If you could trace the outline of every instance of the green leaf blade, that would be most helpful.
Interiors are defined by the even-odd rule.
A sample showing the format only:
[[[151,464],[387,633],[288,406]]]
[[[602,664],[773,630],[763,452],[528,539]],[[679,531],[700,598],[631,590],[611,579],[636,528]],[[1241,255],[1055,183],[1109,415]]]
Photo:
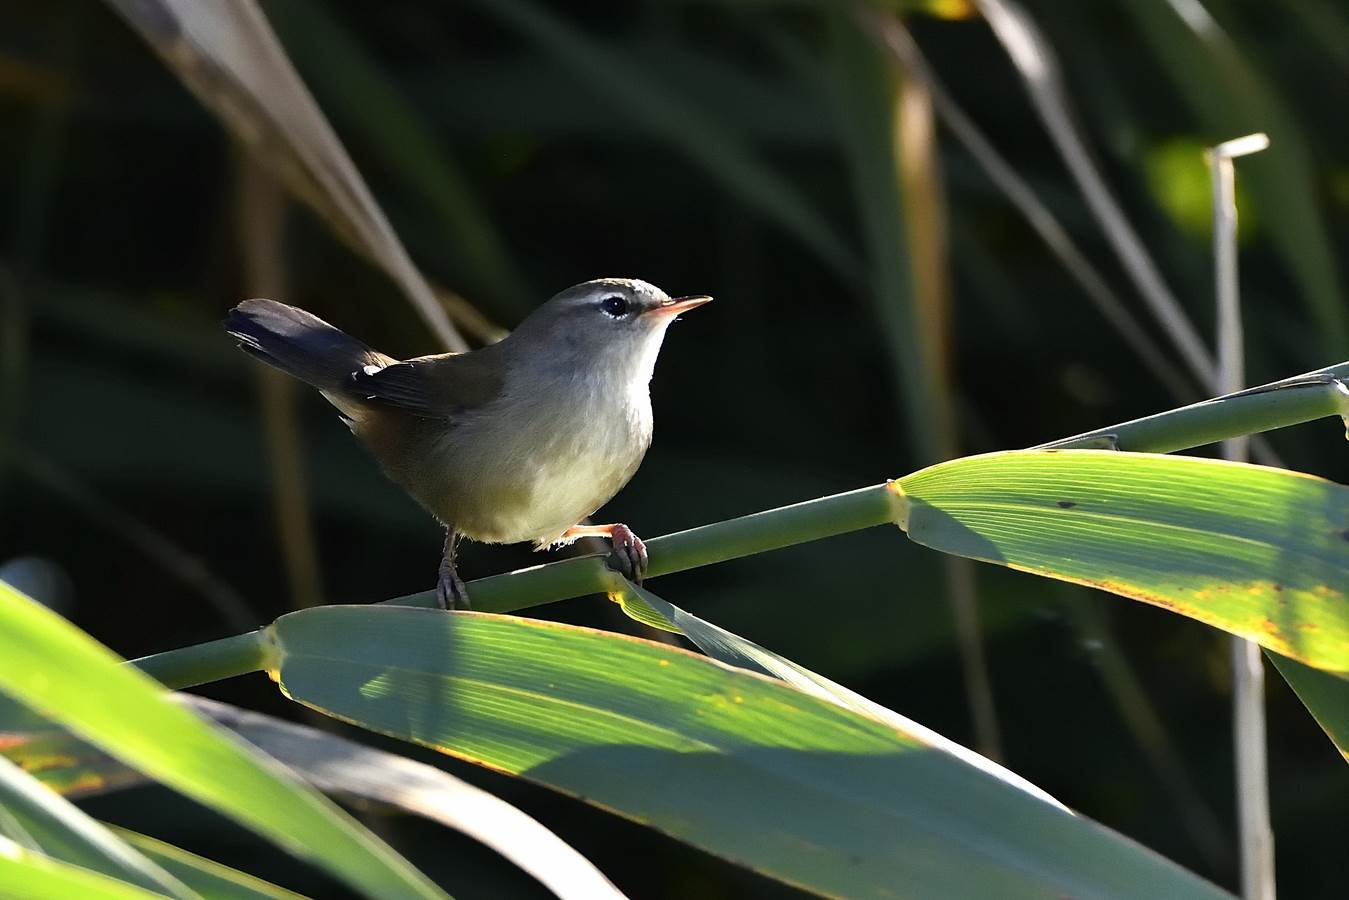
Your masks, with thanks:
[[[960,896],[1038,897],[1123,894],[1147,884],[1156,895],[1225,896],[1220,891],[1105,829],[1008,785],[888,725],[776,682],[664,645],[573,627],[516,618],[393,607],[322,607],[284,616],[271,627],[280,652],[276,678],[289,697],[339,718],[553,787],[773,877],[826,895],[939,897]]]
[[[313,728],[194,695],[176,694],[176,700],[232,732],[304,778],[318,790],[362,804],[373,804],[439,823],[478,840],[534,877],[562,900],[595,900],[624,897],[593,864],[535,819],[496,796],[471,785],[434,766],[374,748]],[[7,758],[26,768],[47,787],[67,795],[87,796],[147,782],[146,777],[66,732],[33,717],[17,718],[0,702],[0,764]],[[297,896],[249,876],[142,835],[115,828],[111,829],[206,897]],[[0,834],[7,829],[0,809]]]
[[[0,809],[45,856],[106,875],[117,880],[134,884],[153,892],[194,900],[198,896],[189,888],[62,797],[46,787],[9,760],[0,757]],[[0,821],[0,835],[5,832],[4,823]]]
[[[303,896],[245,873],[148,836],[130,830],[113,827],[113,831],[122,839],[196,891],[205,900],[304,900]]]
[[[1274,653],[1267,652],[1267,656],[1325,732],[1345,760],[1349,762],[1349,681]]]
[[[159,781],[250,827],[295,855],[321,866],[361,890],[376,896],[445,897],[440,890],[399,855],[322,796],[295,779],[277,765],[207,724],[173,701],[161,686],[53,613],[0,582],[0,690]]]
[[[940,464],[899,480],[909,505],[907,530],[914,541],[940,550],[1095,587],[1160,606],[1252,640],[1269,649],[1338,674],[1349,673],[1349,603],[1345,593],[1349,570],[1349,488],[1308,475],[1216,460],[1087,450],[999,452]]]
[[[167,896],[28,850],[4,837],[0,837],[0,895],[10,900],[67,900],[78,897],[82,900],[143,900]]]

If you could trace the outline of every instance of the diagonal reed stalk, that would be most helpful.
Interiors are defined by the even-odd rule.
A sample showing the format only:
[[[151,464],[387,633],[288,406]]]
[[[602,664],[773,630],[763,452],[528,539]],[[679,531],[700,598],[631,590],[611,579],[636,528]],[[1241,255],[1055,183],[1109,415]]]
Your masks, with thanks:
[[[374,260],[401,288],[426,324],[448,350],[462,351],[469,348],[404,247],[341,142],[295,70],[256,0],[241,0],[212,9],[181,3],[170,5],[125,0],[107,1],[145,39],[182,81],[262,163],[274,166],[281,180],[332,225],[339,236]]]
[[[904,69],[906,76],[922,82],[929,89],[936,112],[953,135],[1060,262],[1111,327],[1128,344],[1142,364],[1181,401],[1197,395],[1188,378],[1161,352],[1147,330],[1111,287],[1104,275],[1094,266],[1061,223],[950,94],[899,17],[860,6],[856,12]]]
[[[1080,585],[1057,585],[1056,597],[1065,616],[1073,622],[1085,646],[1091,648],[1091,665],[1098,673],[1103,686],[1110,695],[1157,779],[1162,784],[1180,822],[1211,870],[1224,872],[1232,860],[1231,840],[1216,815],[1190,775],[1170,731],[1138,672],[1119,644],[1106,611],[1106,599],[1090,595],[1089,590]]]
[[[1026,83],[1032,104],[1129,277],[1195,377],[1209,390],[1225,390],[1217,385],[1218,372],[1214,360],[1198,334],[1109,187],[1089,151],[1082,130],[1077,126],[1057,60],[1051,47],[1028,14],[1013,0],[974,0]]]
[[[1111,447],[1129,451],[1165,453],[1332,416],[1349,417],[1348,360],[1328,368],[1046,444],[1040,448]],[[651,578],[894,522],[896,497],[887,482],[729,520],[648,540]],[[476,610],[502,613],[608,590],[611,581],[603,556],[587,556],[536,566],[471,581],[468,586]],[[268,657],[262,631],[257,631],[143,657],[133,662],[170,688],[179,689],[264,669]],[[435,606],[434,590],[384,601],[398,605]]]
[[[21,475],[63,502],[110,538],[125,544],[184,586],[195,591],[232,627],[243,627],[256,620],[257,613],[237,591],[208,567],[204,559],[180,545],[176,540],[100,493],[69,471],[23,445],[12,445],[7,448],[7,461]]]

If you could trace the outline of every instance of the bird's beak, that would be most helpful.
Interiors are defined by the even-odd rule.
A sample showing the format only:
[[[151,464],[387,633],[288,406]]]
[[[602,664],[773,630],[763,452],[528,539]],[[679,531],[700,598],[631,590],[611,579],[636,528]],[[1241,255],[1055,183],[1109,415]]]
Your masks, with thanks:
[[[711,301],[713,297],[705,295],[697,295],[664,300],[660,305],[648,309],[645,314],[649,316],[660,317],[675,316]]]

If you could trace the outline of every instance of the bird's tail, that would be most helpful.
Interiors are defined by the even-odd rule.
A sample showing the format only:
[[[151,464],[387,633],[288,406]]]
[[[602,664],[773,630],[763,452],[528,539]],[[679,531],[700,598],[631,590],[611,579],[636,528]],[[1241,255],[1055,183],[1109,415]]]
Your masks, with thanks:
[[[308,312],[279,302],[265,299],[249,299],[237,305],[224,322],[226,331],[238,340],[241,349],[271,365],[329,394],[343,392],[350,374],[368,365],[384,366],[394,361]]]

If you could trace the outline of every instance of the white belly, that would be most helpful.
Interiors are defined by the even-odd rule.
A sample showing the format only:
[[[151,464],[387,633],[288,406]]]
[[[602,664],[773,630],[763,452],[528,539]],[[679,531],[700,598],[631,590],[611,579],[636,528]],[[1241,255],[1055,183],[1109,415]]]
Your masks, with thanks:
[[[555,542],[565,530],[598,510],[634,475],[652,437],[650,403],[644,392],[632,402],[618,403],[596,391],[567,403],[559,402],[556,394],[543,394],[538,402],[515,407],[508,427],[501,416],[482,417],[459,428],[445,448],[445,461],[450,472],[454,496],[446,498],[450,521],[469,539],[492,543],[534,542],[540,546]]]
[[[492,523],[499,533],[488,540],[506,543],[529,540],[543,547],[556,542],[564,531],[592,514],[627,482],[636,466],[634,461],[590,454],[569,458],[555,457],[534,468],[533,476],[525,475],[523,479],[528,485],[528,502],[522,506],[499,508]]]

